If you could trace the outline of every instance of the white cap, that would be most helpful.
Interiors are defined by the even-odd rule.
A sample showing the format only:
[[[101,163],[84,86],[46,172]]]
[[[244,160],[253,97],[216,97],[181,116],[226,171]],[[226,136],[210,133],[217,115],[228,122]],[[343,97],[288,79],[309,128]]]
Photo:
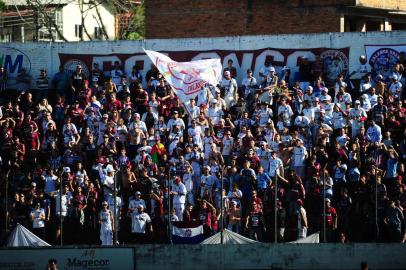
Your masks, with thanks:
[[[217,99],[213,99],[210,101],[213,105],[214,104],[218,103]]]
[[[102,117],[104,118],[108,118],[108,114],[103,114]]]
[[[64,167],[63,170],[64,173],[70,173],[71,171],[70,167]]]
[[[289,70],[291,69],[287,66],[285,66],[281,69],[284,71],[285,70]]]
[[[302,59],[308,59],[309,58],[308,55],[304,55],[303,54]]]
[[[230,71],[226,70],[224,73],[224,75],[230,75]]]
[[[108,173],[110,173],[115,171],[112,165],[110,163],[108,166],[107,164],[106,171]]]
[[[391,77],[392,80],[393,78],[396,82],[398,80],[398,76],[395,74],[394,73]]]
[[[309,85],[309,86],[306,87],[306,90],[310,90],[313,91],[313,87]]]
[[[357,100],[356,99],[355,104],[360,104],[360,102],[361,101]]]
[[[271,72],[275,72],[275,68],[274,67],[270,67],[269,70]]]

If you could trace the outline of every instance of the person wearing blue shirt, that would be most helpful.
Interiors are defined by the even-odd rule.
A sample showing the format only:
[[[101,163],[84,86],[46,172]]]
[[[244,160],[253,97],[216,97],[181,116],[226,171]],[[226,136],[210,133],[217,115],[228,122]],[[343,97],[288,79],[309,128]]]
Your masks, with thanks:
[[[258,168],[257,182],[258,188],[260,194],[262,193],[269,187],[271,179],[269,175],[266,173],[264,173],[264,168],[260,165]]]

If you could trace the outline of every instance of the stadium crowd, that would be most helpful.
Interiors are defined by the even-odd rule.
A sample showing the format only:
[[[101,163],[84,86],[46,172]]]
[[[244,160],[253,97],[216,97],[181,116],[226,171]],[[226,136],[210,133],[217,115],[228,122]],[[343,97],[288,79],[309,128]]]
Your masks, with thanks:
[[[321,232],[322,242],[405,242],[406,186],[406,116],[404,83],[406,74],[406,60],[403,53],[389,76],[371,78],[371,68],[363,55],[358,68],[350,75],[340,74],[332,85],[325,84],[326,69],[302,56],[296,83],[288,66],[279,75],[269,61],[265,62],[256,79],[250,69],[242,82],[235,81],[237,71],[230,60],[218,86],[203,86],[196,98],[185,104],[180,101],[155,67],[151,66],[144,79],[137,65],[126,75],[117,61],[111,71],[103,72],[96,62],[88,75],[79,66],[70,74],[62,68],[50,77],[44,68],[38,78],[33,78],[23,68],[16,78],[17,89],[7,89],[8,72],[0,68],[0,165],[1,231],[11,230],[18,222],[30,229],[37,235],[53,244],[165,243],[170,242],[169,224],[195,225],[203,223],[205,236],[212,235],[223,227],[262,242],[280,242],[296,240],[315,232]]]

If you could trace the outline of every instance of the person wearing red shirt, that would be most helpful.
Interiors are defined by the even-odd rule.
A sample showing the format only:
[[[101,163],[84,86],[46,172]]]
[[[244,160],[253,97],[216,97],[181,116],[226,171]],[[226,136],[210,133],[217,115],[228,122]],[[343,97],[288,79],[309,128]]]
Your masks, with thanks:
[[[337,229],[337,219],[338,219],[336,210],[335,208],[331,206],[331,200],[328,198],[326,198],[325,201],[326,206],[325,215],[322,211],[321,228],[323,228],[324,224],[324,220],[325,218],[326,228],[326,238],[327,242],[332,242],[335,240],[334,237],[335,230]]]
[[[123,108],[121,101],[120,101],[116,98],[116,94],[114,93],[113,92],[110,96],[110,100],[105,105],[105,109],[110,112],[114,111],[115,110],[119,111],[120,110]]]

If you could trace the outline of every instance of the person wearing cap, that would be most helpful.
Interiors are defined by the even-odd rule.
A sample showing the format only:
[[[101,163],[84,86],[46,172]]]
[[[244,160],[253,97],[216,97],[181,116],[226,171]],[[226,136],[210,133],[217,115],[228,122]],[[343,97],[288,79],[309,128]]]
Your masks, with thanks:
[[[258,241],[263,241],[263,236],[266,231],[266,226],[264,216],[260,205],[258,205],[256,201],[252,200],[251,204],[249,206],[249,210],[247,216],[246,215],[245,229],[248,233],[248,237],[251,239]]]
[[[259,74],[261,81],[265,80],[267,76],[268,76],[270,72],[270,69],[272,66],[270,57],[269,59],[267,56],[264,62],[264,64],[261,68],[259,72]]]
[[[139,205],[142,205],[145,209],[146,207],[146,202],[142,199],[142,195],[140,191],[136,191],[134,194],[134,198],[133,196],[129,201],[128,209],[128,213],[130,214],[134,211],[136,211]]]
[[[114,189],[114,177],[115,171],[114,167],[110,164],[108,164],[104,170],[103,170],[101,166],[97,169],[99,169],[99,175],[101,179],[101,183],[103,187],[104,199],[106,202],[111,195]]]
[[[173,196],[173,206],[176,210],[176,214],[181,222],[183,219],[183,212],[185,208],[186,196],[187,192],[186,187],[182,182],[180,177],[176,176],[171,188],[170,194]]]
[[[168,132],[172,132],[174,127],[174,126],[178,126],[180,131],[182,132],[184,131],[186,127],[184,122],[182,118],[179,117],[179,111],[174,110],[172,113],[172,118],[170,119],[169,120],[167,124]]]
[[[220,87],[222,91],[227,108],[228,109],[237,102],[238,98],[238,87],[237,83],[235,79],[231,77],[231,73],[229,71],[225,71],[224,73],[224,77],[220,82]]]
[[[102,210],[99,212],[98,221],[101,226],[100,229],[100,235],[101,245],[113,245],[113,241],[114,221],[113,214],[111,210],[109,209],[107,201],[103,201],[102,204]]]
[[[132,212],[131,215],[131,219],[132,223],[131,225],[131,229],[135,243],[139,243],[139,244],[147,242],[147,233],[151,232],[151,234],[153,230],[151,224],[151,219],[149,215],[145,212],[144,213],[145,209],[141,204],[137,206],[137,210]]]
[[[227,229],[234,232],[239,233],[240,233],[241,227],[241,221],[242,219],[241,214],[241,210],[242,209],[238,208],[237,203],[236,201],[231,201],[230,206],[226,214],[227,225]]]
[[[220,121],[224,115],[224,111],[222,109],[220,105],[219,107],[218,100],[216,99],[211,99],[210,102],[210,106],[208,110],[208,116],[209,122],[213,125],[218,125]]]
[[[331,206],[331,201],[328,197],[325,200],[326,208],[325,216],[323,211],[321,214],[321,218],[320,225],[321,231],[323,231],[323,226],[324,220],[325,218],[326,228],[326,241],[329,242],[333,242],[335,237],[334,233],[337,228],[337,222],[338,218],[336,209],[335,208]]]
[[[402,96],[403,86],[401,82],[399,80],[399,76],[395,74],[394,73],[391,77],[391,82],[389,88],[389,98],[394,101],[398,101]]]
[[[305,162],[308,156],[308,151],[307,153],[306,147],[303,146],[303,142],[299,139],[297,139],[294,144],[294,146],[291,151],[292,151],[292,165],[297,175],[303,179],[304,175]]]
[[[275,69],[273,66],[269,68],[269,72],[265,79],[261,82],[261,88],[264,90],[271,90],[275,88],[278,84],[278,78],[275,71]]]
[[[361,102],[357,99],[354,104],[354,108],[351,108],[349,112],[349,117],[351,124],[352,138],[355,138],[360,132],[360,128],[365,125],[364,124],[367,118],[367,115],[364,109],[360,107]]]

